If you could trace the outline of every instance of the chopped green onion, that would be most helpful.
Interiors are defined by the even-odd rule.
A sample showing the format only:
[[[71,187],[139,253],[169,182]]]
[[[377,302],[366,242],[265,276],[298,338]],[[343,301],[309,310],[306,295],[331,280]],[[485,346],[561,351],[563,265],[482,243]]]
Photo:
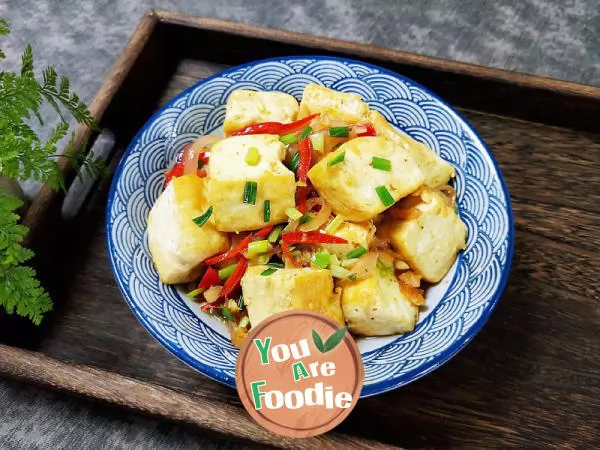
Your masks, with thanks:
[[[198,288],[186,294],[186,296],[190,298],[194,298],[205,291],[206,290],[202,288]]]
[[[324,150],[325,144],[324,133],[315,133],[317,134],[312,134],[310,137],[312,145],[314,150],[318,152],[323,152]]]
[[[334,157],[328,160],[328,166],[333,166],[340,163],[344,161],[345,157],[345,150],[343,151]]]
[[[320,251],[313,254],[312,263],[318,268],[323,269],[327,268],[330,262],[330,255],[328,252],[324,251]]]
[[[277,226],[272,230],[267,239],[270,243],[274,243],[278,240],[283,228],[283,226]]]
[[[303,214],[295,208],[288,208],[285,212],[288,217],[293,220],[300,220],[303,216]]]
[[[327,226],[324,231],[328,234],[332,234],[337,230],[344,220],[344,217],[341,215],[337,215]]]
[[[332,276],[336,278],[346,279],[351,273],[351,272],[344,268],[340,266],[331,266],[330,268]]]
[[[233,264],[221,269],[218,271],[218,275],[219,279],[224,280],[228,278],[232,274],[235,269],[237,265],[238,264]]]
[[[269,276],[276,272],[278,269],[270,267],[261,272],[261,276]]]
[[[245,159],[245,161],[248,165],[255,166],[259,163],[261,158],[258,149],[255,147],[250,147],[247,152]]]
[[[278,262],[269,262],[268,265],[277,268],[284,268],[285,266],[285,264]]]
[[[391,195],[386,186],[382,185],[375,188],[376,192],[384,206],[388,207],[394,204],[394,199]]]
[[[289,145],[297,142],[298,141],[298,137],[293,133],[292,133],[281,136],[280,137],[280,142],[284,144],[285,145]]]
[[[358,258],[362,256],[367,253],[367,249],[361,246],[360,246],[356,248],[347,253],[346,258],[349,259]]]
[[[258,241],[250,242],[248,246],[248,252],[247,250],[248,256],[250,258],[259,254],[267,252],[270,248],[270,243],[266,240],[262,240]]]
[[[253,204],[253,206],[256,202],[257,190],[257,183],[253,181],[247,181],[245,184],[243,198],[243,203],[249,204]]]
[[[238,328],[245,328],[247,327],[249,323],[249,319],[248,316],[244,316],[240,321],[238,325]]]
[[[291,160],[289,168],[294,172],[296,172],[298,164],[299,164],[299,153],[297,152],[295,152],[292,157]]]
[[[193,219],[192,219],[195,224],[200,227],[204,225],[209,219],[211,216],[213,211],[213,207],[211,205],[203,214]]]
[[[350,127],[344,126],[340,127],[333,127],[329,129],[329,135],[332,137],[345,138],[349,137],[349,135]]]
[[[299,224],[304,224],[312,220],[311,216],[304,214],[299,220]]]
[[[459,215],[459,210],[457,205],[455,205],[454,208],[455,213],[458,215]]]
[[[312,128],[309,126],[307,126],[305,130],[303,132],[299,138],[299,140],[305,139],[312,131]]]
[[[372,162],[371,164],[374,169],[376,169],[386,171],[391,171],[391,162],[389,159],[381,158],[375,156],[372,158]]]
[[[262,265],[266,265],[269,261],[271,257],[271,255],[269,254],[265,254],[263,255],[259,255],[257,258],[257,264]]]
[[[347,278],[352,281],[355,281],[357,278],[357,274],[355,273],[351,273]]]
[[[270,204],[270,199],[269,201],[268,199],[264,201],[264,207],[263,218],[264,222],[269,222],[270,220],[271,213]]]
[[[244,298],[243,294],[241,294],[237,302],[238,308],[241,310],[239,311],[243,310],[245,305]]]
[[[234,319],[231,312],[227,307],[223,306],[222,309],[222,313],[225,319],[232,322],[234,321]]]

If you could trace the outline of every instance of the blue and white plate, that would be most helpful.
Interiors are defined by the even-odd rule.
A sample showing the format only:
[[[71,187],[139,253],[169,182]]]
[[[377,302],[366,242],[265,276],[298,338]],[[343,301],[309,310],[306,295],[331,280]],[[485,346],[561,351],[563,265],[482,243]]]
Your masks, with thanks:
[[[152,263],[146,233],[148,213],[163,188],[165,170],[185,144],[204,134],[219,132],[224,120],[226,99],[237,88],[286,92],[300,99],[305,86],[312,82],[340,91],[360,94],[365,101],[399,129],[432,148],[456,167],[456,186],[460,214],[468,229],[467,247],[444,280],[428,291],[424,308],[415,331],[401,336],[359,339],[365,371],[363,397],[381,393],[404,385],[430,372],[448,360],[471,340],[487,320],[498,301],[507,279],[513,248],[513,222],[509,196],[500,171],[488,149],[476,133],[450,106],[422,86],[388,70],[357,61],[327,57],[309,56],[269,59],[232,68],[202,81],[181,93],[147,122],[125,152],[113,181],[107,211],[107,234],[109,253],[116,280],[132,311],[152,335],[176,356],[204,374],[234,388],[237,349],[232,346],[223,324],[203,313],[174,287],[161,284]]]

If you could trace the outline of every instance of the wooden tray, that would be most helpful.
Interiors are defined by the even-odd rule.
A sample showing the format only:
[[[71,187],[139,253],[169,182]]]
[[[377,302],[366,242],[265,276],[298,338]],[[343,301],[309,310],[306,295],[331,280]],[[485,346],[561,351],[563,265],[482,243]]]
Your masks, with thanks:
[[[143,19],[91,106],[102,127],[115,137],[111,152],[113,167],[136,132],[159,106],[183,89],[225,67],[267,57],[304,54],[345,55],[377,64],[417,80],[459,108],[490,146],[505,175],[512,197],[516,222],[516,246],[511,278],[499,306],[474,342],[443,367],[419,381],[394,392],[360,401],[352,415],[332,433],[305,441],[276,437],[257,426],[241,407],[235,391],[207,379],[171,356],[137,323],[115,285],[107,257],[103,221],[108,182],[95,187],[76,216],[68,219],[61,212],[63,197],[44,188],[31,207],[25,221],[33,229],[29,240],[39,254],[35,262],[57,305],[54,313],[41,328],[30,327],[26,322],[9,317],[0,322],[0,374],[199,427],[229,438],[287,447],[387,446],[542,446],[559,444],[591,448],[598,445],[600,382],[599,334],[600,194],[600,128],[600,88],[596,88],[339,41],[152,10]],[[89,133],[80,129],[80,140]]]

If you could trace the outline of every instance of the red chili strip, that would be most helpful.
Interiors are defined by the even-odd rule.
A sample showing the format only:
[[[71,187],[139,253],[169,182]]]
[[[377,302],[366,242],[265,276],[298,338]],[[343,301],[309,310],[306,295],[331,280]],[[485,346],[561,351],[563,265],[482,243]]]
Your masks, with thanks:
[[[249,233],[238,245],[237,247],[231,249],[223,254],[212,257],[204,261],[206,265],[212,265],[226,261],[236,256],[242,252],[249,244],[253,238],[253,234]]]
[[[347,240],[333,235],[330,235],[316,231],[310,232],[288,232],[282,234],[282,244],[292,245],[295,244],[345,244],[349,242]]]
[[[250,125],[233,133],[232,136],[259,134],[276,134],[283,135],[295,132],[309,124],[315,117],[319,116],[319,114],[314,114],[307,117],[288,124],[277,122],[267,122]]]
[[[245,272],[248,266],[248,260],[242,256],[236,267],[229,278],[227,279],[221,292],[220,297],[224,298],[228,298],[231,293],[240,285],[241,279]]]

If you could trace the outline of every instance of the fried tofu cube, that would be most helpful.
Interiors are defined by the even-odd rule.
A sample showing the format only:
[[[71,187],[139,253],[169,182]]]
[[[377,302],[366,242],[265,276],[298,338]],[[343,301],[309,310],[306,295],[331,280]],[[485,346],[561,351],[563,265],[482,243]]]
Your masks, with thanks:
[[[249,135],[226,138],[216,143],[211,149],[210,162],[208,166],[208,194],[213,210],[215,226],[219,231],[236,232],[261,228],[271,224],[287,221],[286,210],[295,206],[295,176],[282,162],[285,155],[285,148],[276,135]],[[242,202],[247,182],[256,183],[256,198],[254,204]],[[248,150],[254,147],[261,156],[256,165],[249,165],[245,160]],[[270,221],[264,222],[264,200],[270,200]]]
[[[177,178],[173,178],[154,204],[148,216],[148,241],[153,260],[162,282],[166,284],[173,284],[191,282],[200,275],[202,260],[228,250],[230,246],[230,240],[226,233],[222,233],[215,228],[212,217],[201,227],[192,221],[206,212],[210,205],[206,195],[206,179],[191,175],[186,175]]]
[[[298,115],[298,119],[301,119],[312,114],[321,113],[325,113],[330,120],[342,121],[348,124],[364,123],[368,121],[369,115],[369,109],[368,104],[363,101],[359,95],[351,93],[345,93],[332,90],[319,85],[310,84],[305,87],[302,98]]]
[[[292,96],[286,93],[271,91],[253,91],[241,89],[237,89],[232,92],[227,99],[226,108],[226,116],[224,122],[224,132],[226,136],[249,125],[264,122],[271,122],[290,123],[295,121],[299,108],[297,100]]]
[[[402,147],[410,154],[417,163],[425,178],[425,186],[433,188],[441,186],[447,183],[455,174],[454,168],[451,164],[444,160],[433,150],[424,144],[417,141],[399,132],[392,126],[387,121],[382,114],[376,111],[370,111],[370,120],[378,136],[381,136]]]
[[[424,189],[419,194],[422,201],[414,207],[419,212],[416,217],[405,220],[398,220],[390,216],[386,217],[379,228],[378,233],[383,239],[388,239],[395,251],[399,253],[412,269],[422,276],[424,280],[433,283],[439,282],[446,274],[454,262],[458,252],[466,247],[466,227],[454,209],[447,204],[442,192]]]
[[[358,246],[361,246],[368,249],[374,239],[376,229],[371,221],[357,223],[343,222],[333,234],[336,236],[347,240],[349,244],[320,244],[321,248],[328,250],[330,254],[335,254],[337,257],[342,258],[349,252]]]
[[[309,178],[320,195],[329,203],[336,214],[342,214],[348,221],[359,222],[368,220],[387,209],[375,190],[380,186],[385,186],[395,202],[417,189],[424,183],[424,178],[417,164],[406,149],[382,137],[359,137],[346,142],[312,167],[308,173]],[[371,166],[373,157],[385,158],[391,162],[391,171],[375,169]],[[343,161],[333,166],[328,163],[344,153]]]
[[[393,269],[387,270],[377,269],[373,275],[363,280],[346,284],[343,289],[342,298],[342,309],[349,329],[352,333],[367,336],[382,336],[408,332],[414,330],[418,317],[418,308],[401,288],[399,281],[395,277]]]
[[[269,267],[264,265],[256,265],[248,268],[241,281],[242,290],[250,322],[253,328],[263,320],[277,313],[290,310],[306,310],[324,314],[342,325],[344,320],[341,308],[339,295],[335,295],[333,280],[329,270],[319,270],[307,268],[280,269],[267,276],[260,275]]]

